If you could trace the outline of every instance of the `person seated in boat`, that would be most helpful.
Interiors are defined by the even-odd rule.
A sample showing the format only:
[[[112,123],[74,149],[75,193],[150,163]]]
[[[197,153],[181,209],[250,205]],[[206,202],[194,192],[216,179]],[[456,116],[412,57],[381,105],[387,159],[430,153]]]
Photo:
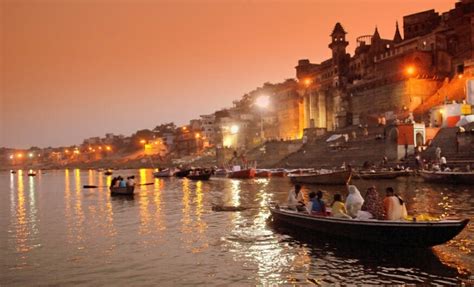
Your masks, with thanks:
[[[440,159],[440,167],[442,171],[446,171],[445,170],[447,167],[447,162],[446,157],[442,156]]]
[[[388,220],[399,220],[403,219],[407,216],[407,212],[405,204],[403,200],[400,196],[396,195],[393,188],[391,187],[387,187],[386,190],[386,196],[383,201],[384,208],[385,212],[385,219]]]
[[[135,176],[131,176],[127,177],[127,180],[126,185],[132,187],[130,186],[135,186]]]
[[[289,191],[288,199],[288,203],[287,204],[289,209],[300,211],[304,211],[305,209],[305,205],[303,195],[301,191],[301,185],[297,184],[296,184],[293,189]]]
[[[126,182],[120,175],[119,178],[119,187],[126,187]]]
[[[339,218],[351,218],[347,213],[347,211],[345,207],[345,205],[342,201],[342,196],[339,194],[335,194],[334,197],[333,201],[331,205],[331,216]]]
[[[110,187],[118,187],[118,177],[113,177],[111,181],[111,183]]]
[[[355,218],[358,216],[358,212],[360,211],[362,206],[364,202],[364,200],[361,195],[360,192],[355,185],[348,185],[348,193],[349,193],[346,199],[345,205],[347,210],[347,214],[353,218]]]
[[[326,211],[326,207],[325,203],[322,199],[323,195],[323,192],[320,190],[318,190],[316,194],[316,196],[311,199],[312,204],[311,207],[311,215],[321,215],[325,216],[327,215]]]
[[[370,213],[372,218],[378,219],[380,220],[385,218],[384,210],[382,201],[380,198],[375,186],[370,186],[367,190],[361,210]]]

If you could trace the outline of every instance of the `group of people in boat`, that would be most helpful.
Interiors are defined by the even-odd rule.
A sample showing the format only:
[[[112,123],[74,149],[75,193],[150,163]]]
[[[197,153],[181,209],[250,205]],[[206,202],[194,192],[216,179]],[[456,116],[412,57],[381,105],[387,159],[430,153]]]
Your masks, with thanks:
[[[316,192],[313,191],[308,194],[309,200],[305,201],[303,194],[301,191],[301,185],[295,185],[294,189],[290,190],[288,197],[288,208],[294,210],[307,213],[312,215],[331,216],[341,218],[348,218],[390,220],[397,220],[404,219],[407,215],[406,205],[401,197],[397,195],[392,187],[387,187],[385,191],[385,197],[381,200],[375,186],[368,187],[366,193],[364,198],[358,189],[355,185],[347,185],[348,196],[344,202],[341,194],[335,194],[330,205],[330,213],[324,198],[324,193],[321,189]]]
[[[135,186],[136,182],[135,181],[135,176],[130,176],[125,179],[123,177],[119,176],[115,177],[111,180],[111,187],[117,188],[122,187],[130,187]]]

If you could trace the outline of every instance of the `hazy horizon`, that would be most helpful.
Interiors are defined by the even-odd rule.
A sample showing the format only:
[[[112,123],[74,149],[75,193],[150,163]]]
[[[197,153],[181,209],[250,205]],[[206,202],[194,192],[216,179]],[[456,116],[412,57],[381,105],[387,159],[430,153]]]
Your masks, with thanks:
[[[436,0],[411,2],[366,0],[362,1],[339,0],[335,1],[136,1],[71,1],[57,2],[9,0],[0,3],[0,147],[22,148],[72,145],[82,143],[83,139],[108,133],[129,135],[139,129],[152,128],[161,123],[174,122],[179,125],[186,124],[189,120],[225,107],[231,107],[233,101],[266,82],[280,82],[295,77],[295,67],[299,59],[309,59],[314,64],[330,58],[329,36],[336,22],[340,22],[348,33],[349,46],[348,51],[353,54],[356,37],[373,33],[377,25],[382,38],[393,39],[396,20],[403,32],[403,16],[430,9],[445,12],[454,7],[456,1]]]

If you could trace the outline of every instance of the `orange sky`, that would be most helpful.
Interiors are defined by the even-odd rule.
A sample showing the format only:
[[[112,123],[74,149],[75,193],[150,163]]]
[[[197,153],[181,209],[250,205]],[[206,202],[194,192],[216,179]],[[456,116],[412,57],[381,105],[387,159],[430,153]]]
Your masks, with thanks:
[[[295,67],[299,58],[308,58],[313,62],[319,62],[330,57],[329,36],[335,23],[340,21],[348,33],[351,54],[357,36],[373,33],[376,24],[382,37],[392,39],[396,20],[402,24],[402,16],[433,8],[442,13],[454,7],[454,0],[374,0],[256,1],[218,0],[208,1],[188,0],[166,1],[58,0],[54,1],[32,0],[2,0],[0,4],[0,93],[0,146],[18,147],[67,145],[81,143],[84,138],[103,135],[107,132],[129,135],[137,129],[152,128],[160,123],[174,121],[179,124],[221,108],[231,106],[232,101],[267,81],[278,82],[295,76]]]

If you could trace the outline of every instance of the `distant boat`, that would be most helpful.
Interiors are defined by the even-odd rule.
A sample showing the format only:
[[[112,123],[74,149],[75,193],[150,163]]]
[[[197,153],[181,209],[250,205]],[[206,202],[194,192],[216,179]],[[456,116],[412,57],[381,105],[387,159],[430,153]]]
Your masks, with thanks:
[[[404,170],[400,171],[360,171],[355,174],[353,178],[356,179],[360,178],[363,179],[367,180],[374,179],[394,179],[398,177],[405,176],[409,175],[411,173],[409,171],[405,171]]]
[[[9,171],[12,173],[10,174],[16,174],[18,172],[14,170]]]
[[[286,170],[282,169],[275,169],[277,170],[272,170],[271,172],[271,176],[274,177],[284,177],[288,175],[288,172]]]
[[[38,174],[34,171],[29,171],[28,174],[28,176],[35,176]]]
[[[448,172],[444,171],[429,171],[423,170],[419,172],[423,179],[428,182],[446,183],[455,184],[474,184],[474,172],[456,172],[452,171]]]
[[[109,169],[105,171],[104,174],[104,175],[108,175],[106,176],[111,175],[113,174],[112,170]]]
[[[180,170],[174,173],[174,176],[181,178],[186,177],[191,171],[191,169],[187,169],[183,170]]]
[[[469,221],[469,219],[459,220],[419,221],[399,221],[377,220],[364,220],[346,219],[327,216],[321,216],[309,215],[305,213],[287,210],[271,206],[270,211],[272,216],[272,220],[277,224],[283,225],[298,230],[303,229],[312,231],[313,236],[324,235],[331,236],[339,240],[344,239],[371,242],[378,244],[414,247],[429,247],[445,243],[453,238],[463,230]]]
[[[168,169],[164,169],[153,173],[154,177],[158,178],[163,177],[172,177],[174,173],[172,169],[166,168]]]
[[[186,177],[191,180],[209,180],[212,174],[210,172],[197,174],[192,174],[192,173],[187,175]]]
[[[247,179],[254,178],[256,174],[256,172],[255,168],[247,168],[249,169],[237,170],[233,171],[229,173],[228,177],[230,178],[239,179]]]
[[[219,176],[224,177],[228,175],[229,171],[226,169],[218,169],[216,170],[215,170],[214,174],[215,176]]]
[[[268,178],[272,176],[272,172],[268,170],[256,170],[256,172],[255,177],[260,178]]]
[[[126,187],[110,187],[111,196],[132,196],[134,193],[134,186],[130,186]]]
[[[346,171],[340,171],[324,173],[313,173],[297,175],[290,175],[291,182],[295,184],[310,184],[333,185],[345,185],[350,181],[352,172],[348,170]]]

